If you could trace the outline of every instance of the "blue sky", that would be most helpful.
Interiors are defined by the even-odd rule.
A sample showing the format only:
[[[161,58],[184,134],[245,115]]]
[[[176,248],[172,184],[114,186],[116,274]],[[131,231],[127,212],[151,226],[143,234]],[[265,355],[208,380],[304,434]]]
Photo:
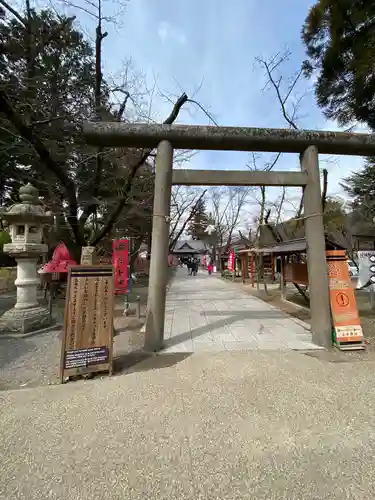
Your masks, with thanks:
[[[285,81],[296,72],[305,56],[300,37],[301,27],[310,7],[315,3],[310,0],[231,0],[130,0],[121,18],[121,26],[115,29],[109,26],[109,36],[105,42],[105,68],[113,74],[119,71],[122,62],[131,57],[138,69],[146,73],[150,84],[156,79],[158,89],[176,96],[183,90],[189,95],[199,89],[195,97],[213,116],[220,125],[286,127],[273,89],[262,90],[266,82],[264,71],[254,60],[258,57],[267,59],[288,47],[291,53],[290,59],[280,69]],[[300,106],[298,125],[302,128],[319,129],[337,129],[335,123],[327,122],[316,105],[311,82],[302,79],[295,93],[296,99],[306,93]],[[191,168],[242,169],[249,160],[247,153],[201,152],[193,158]],[[329,192],[339,193],[338,181],[343,177],[360,166],[363,159],[350,157],[335,157],[325,164],[329,171]],[[188,111],[181,114],[179,123],[207,124],[207,119],[202,112],[190,106]],[[168,114],[171,105],[164,99],[155,97],[152,110],[161,119]],[[296,155],[284,155],[277,169],[297,169],[298,165]]]
[[[133,69],[145,75],[145,83],[148,89],[154,88],[152,103],[152,118],[159,121],[168,115],[171,105],[165,97],[175,98],[184,91],[202,104],[220,125],[243,126],[286,127],[274,90],[270,88],[264,89],[266,79],[263,68],[255,61],[258,56],[266,60],[287,49],[291,52],[290,59],[282,65],[280,74],[286,87],[289,79],[298,71],[305,56],[300,37],[301,27],[310,7],[314,4],[312,0],[172,0],[103,0],[103,10],[106,15],[115,17],[117,23],[107,23],[105,29],[109,32],[103,47],[104,73],[107,78],[110,73],[116,81],[131,57]],[[316,106],[311,82],[302,78],[292,97],[295,100],[304,95],[299,108],[298,127],[310,129],[337,129],[336,124],[325,120],[321,111]],[[191,161],[190,168],[224,169],[243,169],[250,159],[249,153],[213,152],[199,152]],[[361,158],[347,157],[322,157],[321,166],[329,169],[329,194],[341,193],[340,180],[363,163]],[[196,107],[190,105],[181,114],[178,122],[188,124],[208,124],[208,118]],[[93,37],[95,25],[82,11],[69,7],[70,12],[74,11],[81,26]],[[276,169],[298,169],[298,158],[294,155],[283,155]],[[39,5],[49,2],[59,10],[71,0],[36,0]],[[269,154],[259,156],[258,167],[271,158]],[[74,0],[73,5],[87,6],[84,0]]]

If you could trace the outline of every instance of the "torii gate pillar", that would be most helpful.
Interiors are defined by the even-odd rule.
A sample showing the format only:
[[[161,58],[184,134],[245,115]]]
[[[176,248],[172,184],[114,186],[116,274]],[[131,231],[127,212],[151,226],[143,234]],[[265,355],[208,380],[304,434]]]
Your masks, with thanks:
[[[145,328],[145,338],[144,347],[145,351],[152,352],[159,351],[163,346],[166,296],[166,292],[168,280],[168,253],[170,218],[170,210],[172,181],[173,159],[173,149],[171,145],[168,141],[163,141],[159,143],[157,150],[155,176],[153,216],[150,269],[148,294],[147,313]]]
[[[308,173],[308,180],[304,190],[304,205],[305,233],[307,245],[307,260],[310,296],[311,326],[312,340],[315,344],[329,348],[332,346],[332,329],[326,255],[322,202],[321,200],[320,177],[318,155],[318,149],[314,146],[309,146],[301,156],[301,168]]]

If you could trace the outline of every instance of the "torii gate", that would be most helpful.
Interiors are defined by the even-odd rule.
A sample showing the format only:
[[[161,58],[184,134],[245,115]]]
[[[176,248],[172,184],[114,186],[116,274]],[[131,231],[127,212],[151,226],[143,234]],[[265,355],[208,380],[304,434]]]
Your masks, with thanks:
[[[168,260],[168,245],[171,189],[172,185],[249,186],[301,186],[304,190],[304,210],[310,295],[312,341],[316,344],[327,347],[332,346],[332,332],[323,221],[318,153],[329,154],[375,156],[375,135],[340,132],[255,128],[142,124],[110,123],[99,123],[84,124],[83,131],[89,143],[105,147],[124,147],[157,148],[150,274],[146,326],[145,349],[149,351],[157,351],[163,346]],[[301,172],[257,171],[173,170],[173,148],[186,149],[300,153]]]

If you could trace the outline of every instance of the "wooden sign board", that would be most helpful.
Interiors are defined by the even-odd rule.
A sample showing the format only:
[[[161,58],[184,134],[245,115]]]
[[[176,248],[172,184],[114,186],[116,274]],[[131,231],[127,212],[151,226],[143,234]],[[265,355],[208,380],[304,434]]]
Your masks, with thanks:
[[[114,299],[114,280],[112,266],[82,266],[70,266],[68,277],[68,283],[65,304],[64,328],[62,343],[60,376],[61,384],[68,377],[96,372],[108,371],[111,376],[112,371],[113,351],[113,321]]]
[[[284,265],[284,276],[285,282],[295,283],[303,285],[309,285],[307,264],[303,263],[289,263]]]
[[[354,292],[349,274],[347,258],[344,250],[331,250],[326,252],[328,276],[331,311],[333,323],[333,343],[341,350],[345,350],[364,349],[364,339]]]

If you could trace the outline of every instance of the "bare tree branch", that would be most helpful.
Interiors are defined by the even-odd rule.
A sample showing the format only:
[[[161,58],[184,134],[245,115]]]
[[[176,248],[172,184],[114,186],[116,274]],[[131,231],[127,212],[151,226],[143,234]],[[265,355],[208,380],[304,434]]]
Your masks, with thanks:
[[[257,57],[256,60],[265,70],[267,78],[266,86],[271,85],[274,90],[281,109],[282,114],[285,120],[292,129],[299,130],[295,119],[297,110],[303,97],[301,97],[293,107],[293,113],[289,114],[287,107],[288,102],[296,86],[302,75],[302,70],[299,70],[288,87],[284,95],[282,95],[281,85],[282,83],[282,76],[278,77],[275,77],[275,72],[290,56],[290,52],[288,50],[283,54],[278,53],[268,61]],[[302,194],[299,206],[295,217],[299,220],[303,211],[304,201],[303,192]],[[299,224],[297,221],[296,232]]]
[[[25,26],[26,26],[27,22],[15,9],[4,0],[0,0],[0,5],[1,5],[6,9],[19,21]]]
[[[281,216],[281,212],[284,202],[286,194],[286,187],[284,186],[283,185],[281,199],[279,203],[278,204],[276,221],[276,225],[278,225],[280,221]]]
[[[98,20],[96,28],[95,45],[95,87],[94,91],[95,107],[95,119],[100,122],[102,115],[102,84],[103,80],[102,67],[102,43],[108,32],[102,32],[102,7],[101,0],[98,0],[97,8],[98,14],[97,18]],[[91,190],[93,202],[86,207],[80,219],[80,225],[82,230],[90,214],[94,214],[94,221],[97,217],[97,202],[96,202],[99,192],[101,182],[103,166],[103,148],[99,147],[97,151],[95,169],[92,182]]]
[[[265,69],[268,80],[268,82],[274,89],[281,108],[282,114],[284,118],[291,128],[298,130],[297,126],[291,115],[287,112],[287,102],[296,86],[298,82],[302,75],[302,69],[298,72],[296,76],[293,80],[284,96],[282,96],[281,91],[281,87],[282,77],[280,77],[276,80],[274,76],[274,72],[283,62],[289,58],[290,54],[289,52],[282,55],[278,54],[268,62],[265,60],[260,58],[256,58],[257,62]]]
[[[78,213],[78,205],[74,183],[68,175],[63,167],[53,159],[50,153],[38,136],[34,132],[31,127],[27,125],[12,107],[3,89],[0,88],[0,108],[7,118],[13,125],[23,138],[31,144],[39,156],[44,165],[54,174],[61,183],[65,190],[69,205],[69,212],[67,218],[77,242],[78,245],[84,245],[78,225],[77,215]]]
[[[122,120],[126,107],[127,103],[130,98],[131,97],[129,92],[128,91],[124,91],[125,96],[122,102],[116,115],[117,120],[120,121]]]
[[[298,130],[296,119],[297,110],[303,97],[302,95],[294,105],[292,114],[289,113],[287,107],[288,102],[295,88],[303,73],[302,69],[297,72],[283,96],[281,90],[282,76],[278,77],[275,77],[275,72],[290,56],[290,52],[288,51],[283,54],[277,54],[269,61],[259,58],[256,59],[266,71],[267,81],[266,85],[271,85],[275,92],[284,118],[291,128]],[[302,222],[302,216],[304,205],[304,195],[303,192],[295,215],[296,223],[294,234],[296,234]],[[323,171],[323,183],[322,198],[323,212],[327,193],[327,179],[328,174],[326,168]],[[282,197],[283,202],[285,198],[285,191]],[[277,219],[279,221],[279,213]]]
[[[114,210],[111,213],[105,226],[101,230],[91,243],[92,247],[101,241],[102,238],[111,230],[117,219],[120,215],[126,203],[127,198],[131,190],[132,182],[141,166],[145,163],[153,149],[147,149],[133,165],[127,178],[124,186],[122,190],[123,198],[118,203]],[[176,102],[169,116],[163,123],[166,124],[171,124],[176,120],[181,109],[188,99],[188,97],[184,92]]]
[[[194,206],[200,194],[194,190],[193,192],[179,185],[173,187],[171,197],[172,201],[171,205],[170,218],[170,233],[169,240],[173,239],[178,227],[181,223],[182,218],[190,208]]]
[[[215,126],[219,126],[218,124],[212,116],[200,103],[195,100],[191,99],[188,99],[187,103],[188,102],[192,103],[199,107],[203,112]]]
[[[193,219],[197,212],[200,202],[204,197],[206,193],[207,190],[204,190],[195,203],[188,216],[182,225],[180,229],[169,244],[169,250],[173,249],[179,239],[185,230],[186,227],[189,222]]]

